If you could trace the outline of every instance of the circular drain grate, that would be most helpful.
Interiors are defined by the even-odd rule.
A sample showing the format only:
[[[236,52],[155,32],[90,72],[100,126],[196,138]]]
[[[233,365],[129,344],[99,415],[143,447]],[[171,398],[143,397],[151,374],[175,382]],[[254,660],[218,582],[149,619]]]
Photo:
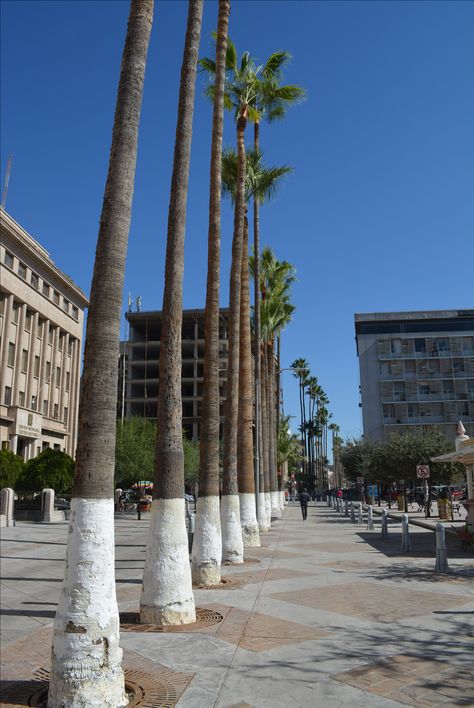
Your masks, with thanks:
[[[125,669],[125,690],[131,695],[127,708],[173,708],[176,704],[187,683],[179,686],[173,685],[173,671],[160,671],[157,676],[135,669]],[[49,682],[48,679],[16,682],[7,688],[1,695],[2,707],[7,708],[15,708],[19,706],[30,706],[34,708],[46,708],[48,695]],[[49,672],[43,669],[34,673],[40,677],[49,676]]]
[[[223,615],[216,611],[202,608],[196,608],[196,622],[187,624],[169,626],[146,624],[140,624],[140,617],[139,612],[128,612],[120,613],[120,626],[123,631],[150,632],[164,632],[171,633],[192,631],[220,623],[223,619]]]

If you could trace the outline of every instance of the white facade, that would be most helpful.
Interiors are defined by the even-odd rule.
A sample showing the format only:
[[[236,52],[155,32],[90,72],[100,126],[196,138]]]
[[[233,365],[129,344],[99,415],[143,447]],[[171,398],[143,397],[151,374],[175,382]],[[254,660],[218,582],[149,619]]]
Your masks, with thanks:
[[[47,447],[61,450],[74,457],[76,447],[81,349],[84,319],[84,309],[88,304],[86,296],[54,263],[45,249],[26,232],[11,216],[1,209],[0,214],[1,237],[0,248],[0,439],[2,449],[9,449],[27,459],[34,457]]]
[[[435,311],[355,314],[356,339],[360,371],[360,388],[364,435],[368,440],[388,440],[391,435],[408,431],[420,432],[429,428],[440,430],[448,440],[455,440],[457,421],[462,420],[470,436],[474,436],[474,310],[457,310],[453,311]]]

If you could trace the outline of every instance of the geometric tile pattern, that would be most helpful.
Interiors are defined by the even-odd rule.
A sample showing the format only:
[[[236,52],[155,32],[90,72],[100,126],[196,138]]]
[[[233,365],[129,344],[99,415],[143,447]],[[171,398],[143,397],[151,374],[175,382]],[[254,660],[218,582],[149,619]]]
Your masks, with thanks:
[[[373,694],[419,708],[446,708],[450,706],[474,706],[474,671],[459,666],[455,666],[439,661],[429,661],[406,655],[394,655],[381,661],[332,676],[333,679]]]
[[[324,553],[350,553],[367,551],[367,545],[363,543],[356,544],[346,543],[329,542],[327,543],[301,544],[300,543],[299,548],[323,552]]]
[[[386,586],[382,590],[378,584],[361,582],[310,588],[295,592],[281,592],[270,594],[269,597],[293,603],[340,614],[372,621],[389,623],[415,616],[425,615],[437,610],[443,610],[466,603],[469,599],[454,595]]]

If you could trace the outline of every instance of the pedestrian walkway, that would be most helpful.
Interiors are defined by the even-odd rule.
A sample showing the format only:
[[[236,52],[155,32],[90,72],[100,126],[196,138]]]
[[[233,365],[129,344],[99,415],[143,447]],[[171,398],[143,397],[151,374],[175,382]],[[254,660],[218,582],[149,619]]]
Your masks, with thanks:
[[[412,551],[402,555],[400,521],[390,519],[388,539],[381,539],[380,517],[375,517],[375,530],[369,531],[322,503],[309,505],[307,521],[302,520],[299,504],[290,505],[268,534],[262,534],[262,549],[249,549],[243,566],[224,566],[222,589],[195,590],[200,622],[178,631],[156,632],[152,627],[136,628],[131,614],[121,636],[125,667],[157,677],[175,690],[175,702],[150,703],[146,705],[177,705],[181,708],[264,708],[360,706],[415,706],[419,708],[474,705],[473,641],[474,637],[474,557],[461,549],[458,538],[448,537],[449,575],[435,574],[434,532],[421,527],[411,527]],[[3,685],[7,691],[43,674],[37,670],[48,669],[52,621],[59,592],[65,551],[66,525],[24,525],[2,530],[2,599]],[[148,517],[144,515],[141,521],[125,517],[116,522],[117,562],[117,592],[121,611],[132,613],[138,610]]]

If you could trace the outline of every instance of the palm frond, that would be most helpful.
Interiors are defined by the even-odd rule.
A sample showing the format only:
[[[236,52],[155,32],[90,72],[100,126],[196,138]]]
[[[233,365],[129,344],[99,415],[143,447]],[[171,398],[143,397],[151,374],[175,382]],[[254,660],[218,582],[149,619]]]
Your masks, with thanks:
[[[199,71],[205,71],[214,76],[216,71],[216,65],[214,60],[208,57],[203,58],[198,60]]]
[[[262,75],[266,78],[276,75],[279,75],[281,68],[285,63],[291,59],[291,55],[287,52],[283,51],[277,51],[270,55],[270,56],[265,64],[262,69]]]

